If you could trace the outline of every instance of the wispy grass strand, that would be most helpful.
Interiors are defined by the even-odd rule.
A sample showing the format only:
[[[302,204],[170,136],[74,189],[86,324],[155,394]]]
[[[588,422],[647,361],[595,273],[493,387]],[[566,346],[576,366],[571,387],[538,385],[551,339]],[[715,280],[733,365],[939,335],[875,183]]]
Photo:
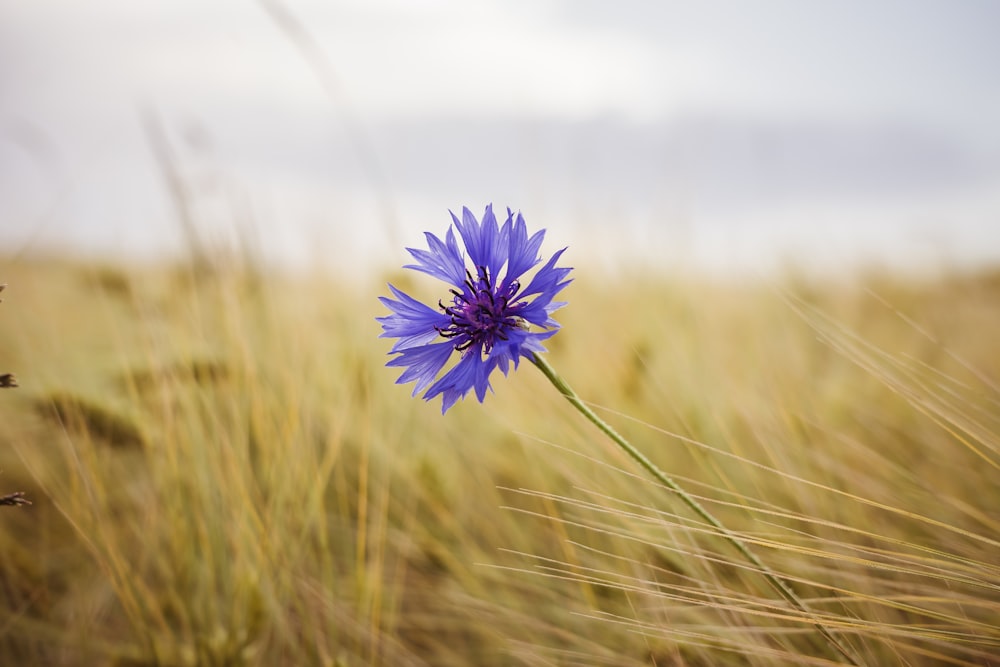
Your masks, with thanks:
[[[603,420],[587,405],[542,356],[532,353],[531,360],[564,397],[582,414],[648,472],[659,482],[677,495],[691,510],[712,527],[751,563],[786,601],[812,620],[814,626],[836,652],[852,665],[860,664],[848,649],[824,626],[818,621],[802,599],[792,590],[791,586],[765,564],[738,535],[727,528],[713,515],[641,452]]]

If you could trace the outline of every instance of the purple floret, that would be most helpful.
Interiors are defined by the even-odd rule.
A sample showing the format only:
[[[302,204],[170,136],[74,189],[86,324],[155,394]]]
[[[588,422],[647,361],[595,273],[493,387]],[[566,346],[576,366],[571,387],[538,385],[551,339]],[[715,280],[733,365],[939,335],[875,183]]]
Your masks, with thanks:
[[[550,315],[565,303],[552,300],[571,281],[566,278],[571,269],[554,266],[566,248],[555,253],[524,287],[520,278],[540,263],[539,251],[544,235],[544,229],[529,237],[523,216],[508,209],[507,220],[500,226],[489,204],[480,221],[465,207],[461,220],[452,213],[453,223],[443,240],[430,233],[425,233],[428,250],[407,248],[416,263],[404,267],[429,274],[453,286],[448,297],[440,300],[436,309],[419,302],[390,284],[389,288],[395,298],[383,297],[379,299],[393,314],[377,318],[383,329],[382,337],[398,339],[389,352],[397,355],[386,364],[406,368],[396,383],[416,382],[414,395],[425,389],[426,401],[442,394],[442,414],[474,388],[479,402],[484,400],[492,371],[498,367],[506,375],[512,361],[516,369],[523,354],[546,351],[540,342],[554,335],[560,326]],[[437,379],[453,352],[461,354],[457,364]],[[458,231],[465,253],[460,247],[454,230]]]

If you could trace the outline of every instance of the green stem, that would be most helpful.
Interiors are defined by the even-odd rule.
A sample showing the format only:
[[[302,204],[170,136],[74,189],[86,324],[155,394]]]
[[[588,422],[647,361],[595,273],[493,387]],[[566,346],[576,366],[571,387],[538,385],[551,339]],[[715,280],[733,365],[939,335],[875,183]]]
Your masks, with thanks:
[[[806,605],[783,579],[763,563],[744,541],[727,528],[695,499],[587,406],[574,391],[540,355],[532,354],[531,360],[567,400],[590,421],[628,454],[658,481],[672,491],[696,514],[712,527],[745,557],[762,574],[781,597],[812,620],[814,626],[836,651],[852,665],[859,664],[852,655],[830,631],[818,621]]]

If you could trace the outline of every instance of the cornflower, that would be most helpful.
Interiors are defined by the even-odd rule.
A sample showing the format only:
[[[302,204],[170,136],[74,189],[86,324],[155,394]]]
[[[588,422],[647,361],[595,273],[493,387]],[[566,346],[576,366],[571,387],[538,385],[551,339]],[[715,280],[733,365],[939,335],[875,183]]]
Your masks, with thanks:
[[[392,314],[378,319],[384,329],[380,337],[398,338],[389,354],[399,354],[386,365],[405,368],[397,383],[415,382],[414,396],[426,388],[426,401],[442,395],[442,414],[474,388],[479,402],[484,400],[492,372],[498,368],[506,376],[512,362],[516,369],[522,356],[546,351],[541,342],[553,336],[560,326],[550,315],[565,304],[553,299],[570,281],[565,279],[571,269],[554,266],[566,248],[559,250],[522,286],[522,277],[541,261],[538,253],[546,232],[542,230],[529,237],[523,215],[507,210],[507,219],[500,227],[490,204],[479,221],[468,208],[463,208],[461,220],[452,213],[453,223],[442,240],[430,232],[425,233],[429,250],[407,248],[417,263],[403,267],[426,273],[451,284],[450,297],[438,301],[437,310],[388,285],[395,298],[379,297]],[[437,380],[437,376],[455,352],[460,355],[458,363]],[[456,229],[466,253],[459,246]]]

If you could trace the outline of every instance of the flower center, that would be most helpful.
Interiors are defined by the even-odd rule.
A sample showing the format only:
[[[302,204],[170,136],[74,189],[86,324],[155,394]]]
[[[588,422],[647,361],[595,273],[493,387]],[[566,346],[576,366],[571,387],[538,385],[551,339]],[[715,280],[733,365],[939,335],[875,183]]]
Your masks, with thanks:
[[[510,328],[524,328],[524,320],[518,314],[523,304],[513,303],[521,285],[516,280],[501,288],[493,284],[486,267],[479,266],[477,278],[467,268],[463,291],[452,289],[453,298],[450,307],[439,301],[439,308],[452,319],[447,327],[435,327],[442,337],[455,339],[455,350],[462,351],[481,343],[487,355],[498,340],[507,341]]]

